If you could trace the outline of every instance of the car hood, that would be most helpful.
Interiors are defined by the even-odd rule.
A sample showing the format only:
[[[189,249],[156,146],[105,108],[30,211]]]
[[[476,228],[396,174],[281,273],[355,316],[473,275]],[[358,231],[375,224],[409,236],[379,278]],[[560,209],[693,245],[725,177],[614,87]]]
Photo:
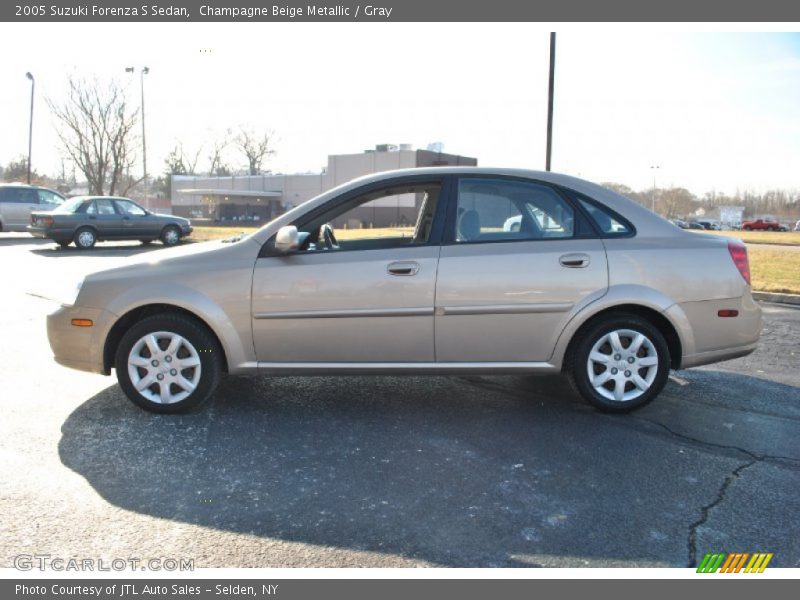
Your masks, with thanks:
[[[156,277],[167,273],[179,280],[182,273],[201,269],[218,261],[246,259],[256,261],[260,246],[252,240],[246,238],[233,244],[222,241],[216,241],[189,243],[177,247],[165,249],[154,249],[130,258],[124,265],[91,273],[86,276],[85,282],[124,278]]]

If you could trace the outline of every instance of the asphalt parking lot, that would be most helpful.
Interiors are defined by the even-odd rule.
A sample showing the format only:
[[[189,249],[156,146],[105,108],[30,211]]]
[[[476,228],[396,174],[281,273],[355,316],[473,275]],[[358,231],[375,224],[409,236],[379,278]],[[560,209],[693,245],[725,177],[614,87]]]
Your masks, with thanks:
[[[21,235],[1,234],[0,259],[3,269],[0,309],[0,466],[0,567],[11,567],[17,554],[43,554],[67,558],[190,558],[197,567],[371,567],[690,566],[707,552],[774,552],[772,567],[800,566],[800,309],[765,304],[765,330],[759,351],[744,359],[675,373],[662,396],[648,407],[628,416],[600,415],[572,394],[561,378],[485,377],[382,377],[228,378],[210,409],[190,416],[157,416],[139,410],[124,398],[114,379],[68,370],[52,362],[43,319],[56,305],[42,298],[52,286],[69,284],[84,272],[118,264],[134,254],[160,252],[160,245],[102,244],[93,251],[57,250],[55,245]]]

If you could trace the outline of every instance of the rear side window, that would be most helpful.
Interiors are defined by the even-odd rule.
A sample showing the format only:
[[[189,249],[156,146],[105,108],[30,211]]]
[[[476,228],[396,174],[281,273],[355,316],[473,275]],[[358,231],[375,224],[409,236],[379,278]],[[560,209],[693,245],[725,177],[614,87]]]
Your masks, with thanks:
[[[575,216],[573,208],[552,189],[539,184],[512,180],[473,178],[464,178],[459,183],[455,229],[455,242],[466,243],[497,241],[516,241],[572,238],[575,234]]]
[[[594,203],[578,195],[577,200],[589,215],[594,223],[605,236],[624,236],[631,235],[633,231],[632,227],[628,224],[623,222],[621,218],[611,211]]]

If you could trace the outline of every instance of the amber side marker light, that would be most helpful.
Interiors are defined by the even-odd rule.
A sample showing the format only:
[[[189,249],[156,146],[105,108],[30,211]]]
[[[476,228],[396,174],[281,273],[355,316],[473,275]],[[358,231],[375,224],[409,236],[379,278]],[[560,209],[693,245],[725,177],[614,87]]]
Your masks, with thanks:
[[[71,321],[71,325],[79,327],[92,327],[93,325],[93,321],[89,319],[72,319]]]
[[[718,310],[718,316],[721,317],[737,317],[739,313],[738,314],[738,310],[728,309]]]

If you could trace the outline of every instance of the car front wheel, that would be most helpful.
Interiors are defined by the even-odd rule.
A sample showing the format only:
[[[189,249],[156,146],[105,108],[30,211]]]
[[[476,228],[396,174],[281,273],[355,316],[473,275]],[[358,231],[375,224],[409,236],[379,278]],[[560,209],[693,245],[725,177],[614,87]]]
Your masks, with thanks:
[[[651,402],[661,391],[667,382],[671,361],[668,345],[660,331],[649,322],[635,315],[611,315],[598,321],[585,330],[576,341],[567,369],[573,387],[589,404],[604,412],[625,413]]]
[[[115,359],[116,374],[121,387],[129,399],[142,408],[155,413],[184,413],[198,408],[210,398],[220,381],[223,361],[218,343],[211,332],[202,324],[188,317],[177,314],[165,314],[148,317],[136,323],[123,336],[118,346]]]
[[[161,238],[162,243],[166,246],[173,246],[177,244],[180,240],[181,236],[180,232],[177,227],[172,226],[168,226],[162,231]]]

